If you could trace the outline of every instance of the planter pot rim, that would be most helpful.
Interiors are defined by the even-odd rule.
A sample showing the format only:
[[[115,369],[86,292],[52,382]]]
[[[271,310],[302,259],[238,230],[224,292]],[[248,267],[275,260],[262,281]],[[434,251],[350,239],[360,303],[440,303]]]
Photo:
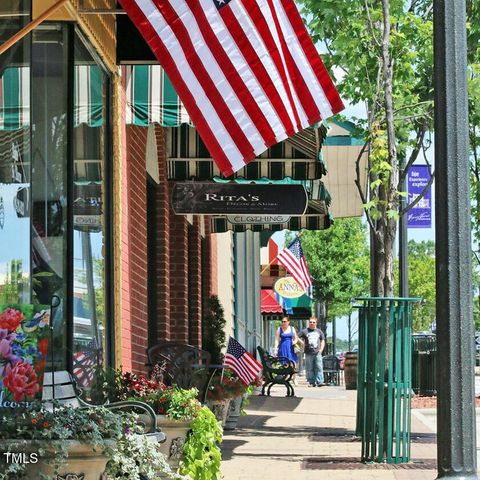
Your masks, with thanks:
[[[157,418],[157,422],[161,428],[161,426],[183,427],[189,427],[194,420],[193,418],[189,419],[183,419],[181,420],[173,419],[165,415],[161,414],[157,414],[156,416]]]

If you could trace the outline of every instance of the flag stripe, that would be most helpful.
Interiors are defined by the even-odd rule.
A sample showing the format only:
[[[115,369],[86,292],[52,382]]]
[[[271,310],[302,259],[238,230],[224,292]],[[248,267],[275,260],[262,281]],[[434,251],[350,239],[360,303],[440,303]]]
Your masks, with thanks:
[[[258,92],[259,88],[258,83],[248,85],[248,82],[254,83],[254,78],[250,72],[242,78],[232,60],[235,54],[239,55],[238,50],[234,51],[235,42],[230,36],[225,26],[219,31],[219,22],[214,23],[211,18],[211,9],[216,10],[212,0],[186,0],[194,14],[204,38],[209,44],[213,55],[230,89],[242,104],[251,127],[243,127],[251,142],[254,137],[248,133],[248,129],[256,130],[252,134],[259,137],[256,141],[260,147],[254,147],[255,152],[264,152],[266,143],[275,142],[275,133],[259,106],[259,98],[255,99],[253,93]],[[217,27],[217,32],[213,30],[212,24]]]
[[[246,380],[246,383],[249,383],[249,380],[250,376],[248,370],[234,357],[228,354],[225,357],[225,361],[226,365],[233,367],[235,372],[244,380]]]
[[[233,169],[241,162],[241,157],[233,143],[229,143],[222,148],[212,130],[199,108],[197,102],[204,101],[203,110],[210,118],[210,123],[214,119],[219,119],[210,102],[196,80],[195,76],[186,65],[181,75],[173,58],[177,56],[178,49],[170,49],[168,44],[164,44],[163,40],[159,42],[154,40],[159,35],[157,30],[147,18],[150,12],[152,23],[160,14],[155,15],[154,6],[151,1],[145,0],[138,1],[138,7],[134,0],[121,0],[123,7],[128,10],[130,16],[136,25],[141,25],[141,30],[154,53],[168,72],[169,78],[174,82],[175,87],[199,133],[206,143],[211,154],[215,159],[221,170],[227,175],[233,173]],[[224,131],[224,127],[219,125],[219,130]],[[226,131],[225,137],[230,138]],[[171,31],[169,36],[174,37]]]
[[[210,75],[224,76],[214,58],[210,49],[202,48],[204,41],[195,17],[188,7],[184,2],[175,2],[175,8],[168,2],[163,2],[157,6],[165,21],[177,39],[182,38],[183,42],[178,44],[183,51],[185,58],[201,87],[209,98],[220,119],[223,115],[223,120],[226,128],[241,154],[245,157],[255,156],[254,149],[241,125],[233,116],[232,111],[243,111],[234,92],[225,89],[227,81],[221,78],[217,86]],[[239,119],[245,125],[251,124],[250,119]]]
[[[323,118],[331,116],[333,113],[327,98],[321,84],[318,80],[306,55],[303,49],[299,39],[282,4],[277,4],[277,13],[284,37],[290,53],[290,57],[293,64],[298,67],[298,72],[302,77],[305,86],[308,90],[310,95],[318,110]],[[319,120],[314,120],[318,114],[317,110],[313,108],[313,104],[307,104],[303,101],[304,107],[310,110],[310,115],[314,115],[311,119],[309,116],[309,122],[313,121],[314,123]],[[308,88],[313,85],[316,88]],[[302,26],[304,22],[300,22]]]
[[[288,104],[292,112],[291,119],[295,126],[295,130],[297,131],[302,129],[297,105],[293,97],[294,93],[292,89],[291,83],[287,77],[283,60],[279,46],[274,37],[275,30],[270,30],[269,25],[272,25],[274,19],[265,17],[260,8],[257,0],[242,0],[245,10],[251,18],[253,23],[257,28],[258,32],[262,39],[267,51],[270,55],[276,68],[277,74],[280,78],[286,93],[286,97],[284,101],[288,100]],[[263,11],[268,15],[268,7],[260,0],[263,5]]]
[[[283,265],[302,288],[307,291],[308,287],[312,286],[312,282],[305,259],[299,238],[298,237],[293,241],[291,242],[289,246],[280,252],[277,257],[279,263]]]
[[[164,68],[210,153],[224,175],[228,176],[240,169],[271,146],[333,113],[321,81],[324,70],[315,73],[316,65],[323,65],[309,37],[298,38],[297,31],[303,36],[306,31],[292,0],[235,0],[224,3],[217,0],[119,0],[150,46]],[[331,80],[325,87],[330,92]]]
[[[243,354],[247,357],[246,360],[248,362],[249,368],[250,371],[256,374],[257,373],[262,369],[262,367],[253,357],[249,352],[245,352],[247,353]]]
[[[296,10],[294,3],[289,0],[281,0],[285,12],[293,28],[301,46],[312,67],[313,71],[317,77],[318,81],[328,100],[332,113],[334,114],[344,109],[343,103],[328,72],[319,55],[315,47],[301,18]]]
[[[294,256],[288,251],[283,251],[279,254],[278,258],[287,269],[295,278],[298,283],[305,289],[305,284],[303,280],[303,272],[301,268],[298,264]]]
[[[230,337],[225,355],[224,362],[227,365],[236,373],[243,382],[247,385],[253,381],[262,369],[262,365],[254,359],[252,355],[237,341],[232,337]]]
[[[224,21],[228,26],[228,30],[225,28],[222,44],[230,57],[238,55],[245,58],[248,64],[257,66],[256,75],[249,68],[248,73],[245,68],[239,73],[252,91],[256,100],[264,112],[271,127],[275,132],[275,140],[279,142],[295,133],[289,114],[282,99],[283,84],[275,85],[276,75],[272,76],[268,69],[273,66],[264,55],[260,56],[260,52],[265,51],[265,47],[249,19],[248,15],[234,15],[234,11],[241,8],[241,4],[239,3],[229,8],[225,8],[222,17]],[[280,119],[278,123],[276,116]]]
[[[283,63],[287,72],[287,77],[295,103],[296,110],[300,119],[300,123],[296,125],[298,130],[302,130],[306,126],[311,125],[310,121],[307,117],[307,114],[304,105],[300,99],[302,95],[308,95],[305,99],[305,104],[309,104],[313,106],[313,100],[306,86],[301,84],[302,81],[298,73],[298,69],[290,57],[290,53],[288,49],[287,44],[281,30],[277,14],[272,0],[267,0],[265,7],[265,11],[267,11],[267,4],[270,9],[270,14],[275,28],[271,30],[274,33],[276,41],[279,46],[279,50],[282,57]],[[312,124],[320,120],[320,116],[318,112],[316,113],[317,120],[313,120]]]
[[[222,17],[224,21],[228,26],[239,50],[247,61],[249,65],[257,65],[255,77],[259,82],[264,93],[267,98],[262,102],[268,107],[270,103],[277,115],[280,122],[276,121],[274,117],[270,114],[269,116],[270,122],[274,124],[273,129],[276,125],[276,140],[278,142],[294,134],[295,132],[292,121],[293,113],[289,105],[285,105],[284,101],[287,97],[287,93],[275,69],[275,67],[270,57],[265,53],[268,53],[264,44],[261,39],[250,18],[243,9],[241,3],[232,4],[230,9],[223,9],[222,13]],[[258,101],[262,104],[261,97]]]
[[[243,382],[247,384],[250,383],[249,380],[249,376],[247,372],[243,369],[240,363],[235,358],[230,356],[231,355],[226,355],[226,365],[229,365],[236,374],[241,378]]]

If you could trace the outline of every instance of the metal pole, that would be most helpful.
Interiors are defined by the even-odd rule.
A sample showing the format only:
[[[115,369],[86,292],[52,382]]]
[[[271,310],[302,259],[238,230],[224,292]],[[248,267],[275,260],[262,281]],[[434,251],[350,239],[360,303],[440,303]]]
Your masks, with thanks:
[[[334,317],[332,321],[332,350],[331,354],[336,355],[336,336],[337,338],[336,331],[336,318]]]
[[[399,296],[405,298],[409,296],[408,277],[408,212],[400,217],[399,224]],[[401,197],[400,204],[400,209],[403,210],[406,206],[408,202],[406,198]],[[406,176],[401,183],[400,190],[406,192]]]
[[[466,9],[465,0],[434,0],[434,69],[435,91],[435,147],[436,181],[435,195],[436,227],[436,266],[438,366],[437,371],[437,430],[438,478],[476,479],[476,448],[474,382],[474,334],[472,306],[470,213],[468,149],[468,114],[466,36]]]

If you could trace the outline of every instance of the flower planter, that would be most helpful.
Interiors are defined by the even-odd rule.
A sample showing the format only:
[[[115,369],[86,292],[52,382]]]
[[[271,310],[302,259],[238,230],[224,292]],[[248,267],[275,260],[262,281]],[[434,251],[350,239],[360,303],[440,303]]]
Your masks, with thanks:
[[[15,453],[23,452],[23,459],[27,459],[26,466],[26,478],[40,478],[40,474],[46,475],[53,480],[64,478],[71,480],[81,479],[84,480],[100,480],[104,471],[109,458],[103,454],[101,447],[94,447],[90,444],[86,444],[73,440],[61,440],[62,444],[67,444],[68,448],[68,457],[65,463],[61,463],[58,468],[57,473],[55,473],[55,466],[51,463],[55,455],[52,450],[56,448],[53,441],[43,441],[11,440],[13,441],[2,441],[2,450],[9,451]],[[39,449],[45,450],[46,454],[39,456]],[[111,446],[115,446],[115,441],[111,440]]]
[[[234,430],[237,426],[238,421],[240,416],[241,408],[243,401],[243,395],[231,399],[228,410],[226,422],[224,426],[224,430]]]
[[[214,414],[217,420],[222,423],[222,427],[225,427],[226,422],[230,403],[230,399],[224,399],[222,400],[208,400],[207,405]]]
[[[191,424],[193,420],[173,420],[164,415],[157,415],[157,425],[166,436],[166,441],[159,445],[159,449],[166,457],[169,464],[173,470],[178,469],[179,463],[182,458],[183,452],[183,448],[187,434],[190,429]]]

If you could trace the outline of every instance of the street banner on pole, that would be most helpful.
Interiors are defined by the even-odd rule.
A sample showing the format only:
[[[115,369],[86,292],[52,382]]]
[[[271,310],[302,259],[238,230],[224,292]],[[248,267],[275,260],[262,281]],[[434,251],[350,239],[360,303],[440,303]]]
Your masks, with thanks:
[[[431,228],[432,225],[431,192],[430,186],[421,200],[412,208],[408,212],[408,228]],[[431,176],[427,165],[412,165],[409,170],[407,178],[408,198],[408,204],[414,201],[423,191],[430,180]]]

